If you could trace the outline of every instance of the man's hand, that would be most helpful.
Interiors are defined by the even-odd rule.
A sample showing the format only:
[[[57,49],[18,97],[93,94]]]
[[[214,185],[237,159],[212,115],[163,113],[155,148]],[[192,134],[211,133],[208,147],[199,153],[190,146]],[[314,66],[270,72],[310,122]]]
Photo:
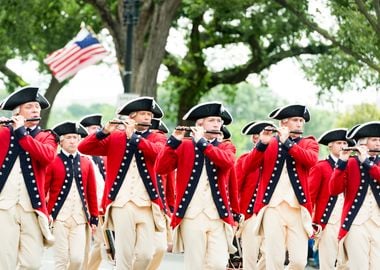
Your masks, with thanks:
[[[339,159],[343,161],[347,161],[349,158],[351,151],[351,150],[346,151],[342,150],[341,150],[339,154]]]
[[[278,132],[279,138],[282,143],[286,143],[285,142],[289,137],[289,131],[288,127],[284,126],[278,128]]]
[[[192,132],[194,140],[196,141],[194,142],[198,142],[202,137],[203,139],[205,131],[204,128],[201,126],[197,126],[195,127],[191,127]]]
[[[174,129],[172,135],[172,136],[176,138],[176,139],[181,141],[184,138],[186,131],[183,126],[179,126],[178,129]]]
[[[114,119],[106,123],[102,130],[104,134],[109,134],[115,131],[120,124],[118,123],[121,122],[119,119]],[[123,124],[125,125],[124,121]]]
[[[357,147],[358,151],[358,158],[362,164],[365,161],[368,155],[368,150],[367,146],[363,145],[360,145]]]
[[[259,141],[264,144],[268,144],[272,138],[273,136],[273,131],[270,129],[266,130],[265,128],[260,132],[259,137]],[[273,127],[269,126],[267,126],[271,128]]]
[[[20,127],[24,126],[25,122],[25,118],[21,115],[16,115],[18,116],[12,116],[13,123],[12,125],[14,129],[16,129]]]
[[[125,132],[128,139],[130,139],[134,132],[135,132],[135,128],[136,124],[135,126],[136,123],[134,119],[129,119],[127,120],[129,121],[125,122]]]

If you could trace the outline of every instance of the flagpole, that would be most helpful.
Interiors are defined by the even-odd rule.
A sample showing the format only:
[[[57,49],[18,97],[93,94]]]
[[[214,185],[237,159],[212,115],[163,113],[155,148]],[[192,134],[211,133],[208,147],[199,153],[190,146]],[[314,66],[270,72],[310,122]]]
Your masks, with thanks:
[[[133,43],[133,39],[134,25],[136,25],[138,21],[139,11],[139,0],[124,0],[124,22],[127,26],[126,41],[126,47],[124,63],[125,64],[124,73],[123,83],[124,87],[124,93],[131,93],[131,89],[132,67],[132,59]]]

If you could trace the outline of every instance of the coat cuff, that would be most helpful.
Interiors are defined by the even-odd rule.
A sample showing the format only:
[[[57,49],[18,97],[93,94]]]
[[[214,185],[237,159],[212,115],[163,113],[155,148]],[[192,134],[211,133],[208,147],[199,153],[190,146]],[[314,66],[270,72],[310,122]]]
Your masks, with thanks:
[[[90,225],[93,225],[98,226],[98,221],[99,221],[98,217],[94,216],[91,216],[90,221]]]
[[[105,133],[104,134],[103,129],[99,130],[96,134],[96,138],[99,140],[101,140],[109,136],[111,134],[107,133]]]
[[[200,150],[202,152],[205,150],[208,145],[209,144],[205,138],[201,138],[196,144],[196,145]]]
[[[283,143],[284,148],[287,150],[288,150],[293,147],[296,143],[288,139]]]
[[[336,162],[335,168],[342,170],[345,170],[347,165],[347,161],[344,161],[340,159],[338,159],[337,164]]]
[[[367,157],[362,164],[362,165],[365,169],[369,170],[376,164],[372,161],[370,161],[368,157]]]
[[[268,146],[268,144],[263,144],[260,140],[256,145],[256,147],[255,147],[258,151],[263,152],[265,151]]]
[[[16,139],[18,140],[28,135],[28,133],[25,127],[24,126],[20,126],[22,127],[17,128],[14,132]]]
[[[171,135],[167,141],[167,145],[174,149],[177,149],[181,143],[181,141],[177,139],[173,136]]]
[[[137,146],[139,143],[142,137],[143,136],[139,135],[136,134],[134,132],[129,140],[129,142],[132,146],[133,145]]]

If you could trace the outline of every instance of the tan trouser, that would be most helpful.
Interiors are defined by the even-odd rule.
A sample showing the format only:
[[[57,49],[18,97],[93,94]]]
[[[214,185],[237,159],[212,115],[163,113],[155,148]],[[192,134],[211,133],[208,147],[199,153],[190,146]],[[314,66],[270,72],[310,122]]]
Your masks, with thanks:
[[[167,234],[166,230],[163,232],[155,232],[154,237],[155,246],[155,250],[153,258],[148,267],[147,270],[154,270],[159,269],[159,267],[165,255],[167,248]]]
[[[258,270],[258,257],[263,238],[262,236],[254,235],[254,228],[256,224],[257,219],[256,214],[244,222],[244,228],[242,234],[243,266],[244,270]],[[265,268],[265,263],[262,259],[261,266]]]
[[[22,207],[18,204],[8,209],[0,209],[0,222],[1,226],[0,231],[0,269],[9,270],[15,270],[18,264],[19,269],[40,269],[44,249],[43,244],[43,237],[37,219],[36,213],[24,211]]]
[[[93,270],[98,269],[102,261],[102,250],[104,243],[104,239],[102,229],[100,226],[100,222],[93,236],[93,242],[92,249],[90,255],[88,264],[88,268],[89,270]]]
[[[64,270],[69,269],[81,269],[85,257],[86,243],[86,223],[78,224],[75,221],[72,217],[71,217],[64,221],[59,221],[57,219],[54,223],[53,233],[56,240],[53,246],[54,257],[55,263],[55,270],[64,269]]]
[[[367,220],[366,222],[360,225],[352,225],[344,241],[344,243],[348,258],[348,263],[349,269],[353,270],[357,269],[364,270],[372,270],[379,269],[380,263],[380,227],[375,224],[372,220]]]
[[[225,270],[228,260],[228,245],[223,221],[219,219],[214,220],[209,219],[204,213],[200,213],[195,219],[184,218],[180,224],[181,233],[184,244],[184,255],[185,269],[188,270],[200,269],[205,270]]]
[[[338,250],[338,235],[340,224],[339,222],[336,224],[327,224],[322,232],[321,236],[320,236],[318,248],[319,252],[319,256],[320,270],[329,270],[335,268],[335,263],[337,258]]]
[[[308,241],[308,237],[302,223],[301,212],[301,208],[291,208],[285,201],[275,207],[269,207],[265,209],[262,224],[265,242],[265,254],[266,270],[280,270],[284,269],[285,254],[287,249],[289,254],[289,264],[287,269],[300,269],[304,270],[307,263]]]
[[[146,269],[152,259],[154,251],[155,245],[154,239],[155,229],[151,207],[150,206],[144,207],[138,207],[132,202],[128,202],[122,207],[112,207],[110,211],[111,218],[115,229],[116,269],[121,270],[136,269],[134,270]]]

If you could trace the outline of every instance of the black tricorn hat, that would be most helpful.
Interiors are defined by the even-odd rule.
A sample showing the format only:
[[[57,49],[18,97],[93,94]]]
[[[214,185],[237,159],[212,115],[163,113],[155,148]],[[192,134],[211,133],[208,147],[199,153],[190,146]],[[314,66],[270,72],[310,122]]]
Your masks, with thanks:
[[[348,131],[347,136],[348,139],[355,139],[356,141],[359,139],[367,137],[380,137],[380,121],[372,121],[370,122],[369,122],[354,126],[351,130]]]
[[[102,126],[101,124],[102,116],[101,114],[92,114],[84,117],[80,120],[80,124],[85,127],[94,126],[92,125]]]
[[[153,113],[153,117],[155,118],[159,118],[163,117],[164,114],[162,110],[152,97],[145,96],[143,97],[139,97],[129,101],[121,107],[117,113],[121,115],[128,115],[133,112],[140,111],[149,111]]]
[[[205,103],[199,104],[193,107],[187,112],[183,118],[183,120],[185,120],[196,121],[196,120],[212,116],[217,116],[221,117],[224,122],[223,124],[226,125],[230,124],[233,120],[231,115],[224,107],[221,102],[207,102]]]
[[[2,110],[12,110],[16,108],[16,107],[25,103],[32,102],[37,102],[41,105],[41,109],[45,109],[49,107],[50,107],[50,105],[47,99],[40,94],[38,92],[39,88],[35,87],[27,86],[16,91],[11,94],[6,98],[3,101],[0,106]]]
[[[88,134],[87,130],[80,124],[79,124],[75,122],[66,121],[58,124],[51,129],[59,136],[69,134],[78,134],[83,138],[87,136]]]
[[[310,119],[310,115],[308,109],[303,105],[294,104],[292,105],[287,105],[276,109],[269,114],[269,118],[280,120],[287,118],[294,117],[300,117],[304,118],[305,122],[308,122]]]
[[[231,138],[231,134],[230,132],[225,125],[222,125],[222,126],[221,130],[223,135],[223,139],[229,139]]]
[[[331,142],[338,141],[347,141],[347,142],[349,146],[353,146],[355,145],[355,141],[351,139],[347,139],[347,129],[345,128],[336,128],[338,129],[333,129],[325,132],[319,137],[318,142],[320,144],[327,145]]]
[[[151,125],[150,129],[162,131],[164,133],[168,133],[169,131],[168,127],[165,124],[162,120],[158,119],[152,119],[151,124]]]
[[[243,135],[248,135],[259,134],[265,127],[270,126],[271,126],[275,128],[277,127],[270,121],[252,121],[247,124],[242,128],[241,133]]]

